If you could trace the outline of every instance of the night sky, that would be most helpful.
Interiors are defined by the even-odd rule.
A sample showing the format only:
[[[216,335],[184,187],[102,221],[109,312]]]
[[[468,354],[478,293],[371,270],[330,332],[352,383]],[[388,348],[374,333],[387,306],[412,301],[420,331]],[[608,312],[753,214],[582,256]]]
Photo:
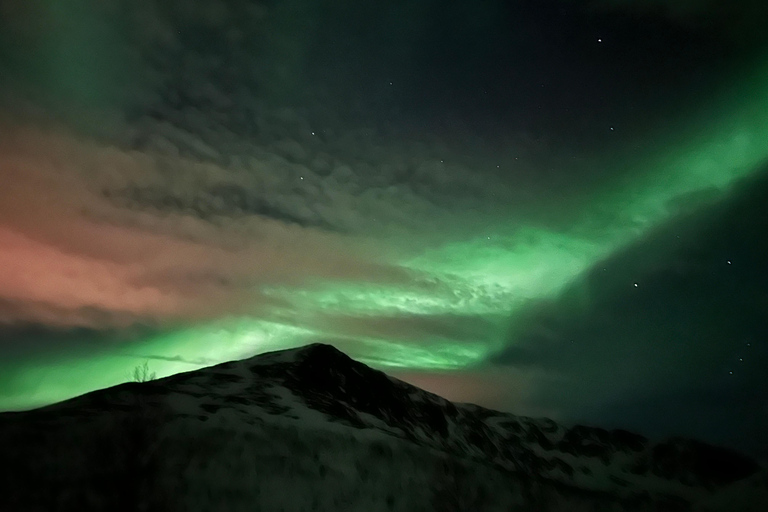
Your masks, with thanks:
[[[159,376],[318,341],[333,344],[357,359],[448,398],[526,415],[636,430],[651,436],[690,435],[768,457],[768,240],[768,4],[754,0],[518,0],[362,2],[358,0],[1,0],[0,5],[0,411],[35,407],[128,380],[143,361]]]

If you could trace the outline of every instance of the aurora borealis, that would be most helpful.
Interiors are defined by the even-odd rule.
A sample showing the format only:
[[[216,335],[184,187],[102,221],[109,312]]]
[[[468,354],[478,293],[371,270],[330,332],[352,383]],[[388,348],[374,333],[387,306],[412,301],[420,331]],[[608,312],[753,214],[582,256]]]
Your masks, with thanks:
[[[695,435],[759,451],[767,448],[748,439],[768,424],[768,390],[759,370],[766,361],[765,245],[760,232],[767,216],[760,200],[768,158],[768,47],[756,18],[768,15],[759,2],[482,1],[471,8],[426,1],[362,7],[351,1],[306,1],[128,2],[21,0],[3,3],[0,97],[0,410],[34,407],[128,380],[134,367],[145,361],[159,376],[316,341],[330,342],[361,361],[449,397],[518,413],[621,426],[653,433]]]

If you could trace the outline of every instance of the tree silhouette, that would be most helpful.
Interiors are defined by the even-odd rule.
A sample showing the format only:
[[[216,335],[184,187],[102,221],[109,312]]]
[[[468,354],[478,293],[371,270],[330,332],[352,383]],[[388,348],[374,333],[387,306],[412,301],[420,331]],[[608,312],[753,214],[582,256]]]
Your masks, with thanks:
[[[156,372],[150,372],[148,366],[148,362],[146,361],[141,365],[139,365],[134,368],[132,381],[137,382],[147,382],[156,379]]]

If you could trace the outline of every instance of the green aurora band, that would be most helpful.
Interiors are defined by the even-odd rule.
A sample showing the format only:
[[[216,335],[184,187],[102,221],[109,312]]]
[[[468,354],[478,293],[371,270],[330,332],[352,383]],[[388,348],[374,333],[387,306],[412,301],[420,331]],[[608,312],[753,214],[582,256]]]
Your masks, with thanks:
[[[615,174],[621,178],[577,199],[579,206],[570,212],[571,225],[556,228],[501,219],[480,236],[446,244],[394,263],[412,272],[415,281],[407,287],[366,283],[318,282],[300,289],[284,287],[263,290],[292,304],[288,311],[276,311],[272,317],[227,319],[149,337],[118,349],[113,346],[96,353],[38,356],[32,360],[15,363],[0,387],[0,409],[24,409],[62,400],[88,391],[130,380],[132,369],[146,360],[159,377],[277,349],[293,347],[320,340],[348,343],[353,357],[382,369],[455,370],[477,364],[508,341],[515,315],[532,302],[556,299],[596,265],[677,216],[679,200],[704,192],[715,193],[719,199],[727,199],[731,185],[759,171],[768,157],[768,66],[743,74],[737,91],[710,103],[698,119],[685,118],[680,130],[664,127],[680,144],[658,141],[658,151],[646,151],[646,157],[626,164],[629,168]],[[416,322],[430,318],[475,319],[474,328],[452,334],[419,336],[417,331],[394,339],[371,329],[353,333],[335,326],[334,319],[354,319],[361,325],[381,319]],[[11,368],[8,363],[0,365],[0,374]]]

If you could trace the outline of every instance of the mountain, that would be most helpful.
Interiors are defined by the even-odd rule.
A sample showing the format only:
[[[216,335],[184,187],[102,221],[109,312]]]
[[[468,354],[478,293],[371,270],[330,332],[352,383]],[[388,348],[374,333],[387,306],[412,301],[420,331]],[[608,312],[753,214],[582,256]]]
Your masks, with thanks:
[[[634,433],[583,426],[565,427],[547,419],[521,417],[472,405],[454,403],[369,368],[328,345],[316,344],[297,349],[281,351],[142,383],[126,383],[32,411],[0,414],[0,448],[3,458],[6,491],[0,492],[0,511],[71,510],[233,510],[294,511],[357,510],[620,511],[768,511],[768,471],[743,454],[693,440],[677,438],[654,442]]]

